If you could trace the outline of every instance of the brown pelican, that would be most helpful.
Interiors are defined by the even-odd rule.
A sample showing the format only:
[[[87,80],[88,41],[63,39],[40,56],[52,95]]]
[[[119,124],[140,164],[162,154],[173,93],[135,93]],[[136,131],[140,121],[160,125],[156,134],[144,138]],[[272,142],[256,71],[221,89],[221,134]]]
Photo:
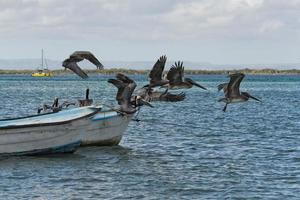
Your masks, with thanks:
[[[87,88],[86,91],[86,98],[81,100],[78,100],[79,104],[79,107],[88,106],[92,105],[93,101],[93,99],[89,99],[89,88]]]
[[[257,101],[261,101],[259,99],[250,95],[249,93],[245,92],[240,92],[239,88],[241,82],[245,76],[243,73],[237,73],[229,75],[230,79],[229,83],[224,83],[219,85],[218,88],[219,91],[223,89],[225,96],[225,98],[218,99],[220,103],[221,101],[226,103],[223,109],[224,113],[225,112],[228,104],[233,103],[245,102],[249,100],[249,98],[251,98]]]
[[[151,106],[151,104],[145,101],[139,96],[134,96],[134,101],[132,101],[132,95],[136,87],[136,83],[131,79],[123,74],[119,73],[116,75],[116,79],[109,79],[108,82],[111,83],[118,88],[118,90],[116,98],[117,101],[120,106],[120,111],[128,114],[132,114],[136,112],[138,110],[137,107],[142,105],[146,105]]]
[[[103,69],[103,66],[99,61],[91,52],[87,51],[76,51],[72,54],[71,54],[69,58],[68,58],[63,61],[62,66],[71,70],[83,79],[88,78],[88,75],[78,66],[77,62],[79,62],[85,59],[89,60],[89,61],[95,65],[96,65],[97,69]]]
[[[167,58],[164,54],[163,56],[160,57],[154,65],[151,71],[150,72],[149,76],[150,80],[150,84],[146,85],[148,87],[153,87],[162,86],[168,83],[169,81],[165,79],[162,78],[162,76],[164,69]]]
[[[56,97],[54,100],[53,104],[51,106],[46,104],[45,103],[42,107],[38,108],[38,114],[43,113],[41,112],[45,113],[50,111],[51,112],[58,112],[62,110],[63,108],[67,108],[71,105],[75,105],[76,104],[72,102],[64,101],[60,106],[59,103],[59,99]]]
[[[207,89],[189,78],[184,78],[184,71],[183,62],[178,61],[177,63],[171,67],[167,75],[167,79],[169,80],[169,83],[167,87],[170,89],[182,89],[187,88],[187,89],[192,87],[195,86],[199,87],[205,90],[207,90]]]
[[[139,89],[137,93],[140,96],[145,100],[149,102],[156,101],[163,101],[172,102],[183,101],[185,98],[185,93],[182,92],[178,94],[173,94],[167,91],[169,90],[167,88],[164,92],[158,91],[156,91],[152,88],[148,87],[144,87],[140,89]]]

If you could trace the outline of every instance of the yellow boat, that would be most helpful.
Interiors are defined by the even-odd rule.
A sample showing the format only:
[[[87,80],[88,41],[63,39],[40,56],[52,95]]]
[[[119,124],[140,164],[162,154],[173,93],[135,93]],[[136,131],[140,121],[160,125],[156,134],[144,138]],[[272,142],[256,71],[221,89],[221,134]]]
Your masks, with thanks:
[[[31,74],[32,77],[50,77],[54,75],[48,70],[38,70],[38,71]]]
[[[42,50],[42,60],[41,58],[42,62],[41,67],[37,69],[37,72],[32,73],[31,76],[34,77],[49,77],[53,76],[53,75],[50,70],[49,71],[46,63],[46,58],[44,63],[44,61],[43,48]],[[45,66],[44,64],[45,62]]]

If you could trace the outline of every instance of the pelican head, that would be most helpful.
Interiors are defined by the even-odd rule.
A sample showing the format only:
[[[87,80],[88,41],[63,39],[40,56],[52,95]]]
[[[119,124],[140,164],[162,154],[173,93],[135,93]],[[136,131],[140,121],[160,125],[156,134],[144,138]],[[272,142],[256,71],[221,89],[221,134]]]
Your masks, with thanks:
[[[142,106],[145,105],[151,107],[153,107],[153,105],[149,103],[149,102],[145,100],[140,96],[135,96],[135,102],[134,103],[136,107]]]
[[[207,89],[196,82],[189,78],[184,78],[185,82],[190,83],[188,84],[194,85],[205,90],[207,90]]]
[[[251,98],[257,101],[261,102],[261,100],[255,97],[254,97],[248,93],[246,92],[241,92],[241,95],[247,98],[247,101],[250,97]]]
[[[69,61],[68,60],[70,59],[67,59],[62,62],[62,66],[64,69],[65,72],[67,69],[67,64]]]

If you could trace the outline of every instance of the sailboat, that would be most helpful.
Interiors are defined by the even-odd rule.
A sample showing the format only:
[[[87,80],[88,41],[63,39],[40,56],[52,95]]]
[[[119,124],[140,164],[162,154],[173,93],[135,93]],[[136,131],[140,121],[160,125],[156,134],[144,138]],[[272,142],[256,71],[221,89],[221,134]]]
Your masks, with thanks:
[[[41,64],[41,67],[38,68],[37,71],[31,74],[32,77],[51,77],[52,75],[52,74],[48,69],[46,59],[44,59],[44,53],[42,48]]]

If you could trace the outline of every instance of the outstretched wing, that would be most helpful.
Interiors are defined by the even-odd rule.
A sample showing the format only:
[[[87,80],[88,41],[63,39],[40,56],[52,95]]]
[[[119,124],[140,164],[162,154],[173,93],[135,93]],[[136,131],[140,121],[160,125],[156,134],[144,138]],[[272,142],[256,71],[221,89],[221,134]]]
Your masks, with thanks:
[[[182,92],[178,94],[173,94],[168,92],[168,93],[161,95],[161,98],[160,96],[161,101],[165,101],[174,102],[183,101],[185,98],[185,93]]]
[[[75,51],[70,57],[70,58],[74,58],[75,60],[78,59],[86,59],[88,60],[95,65],[96,65],[97,69],[102,69],[104,68],[102,64],[100,62],[91,52],[87,51]]]
[[[170,84],[179,84],[183,82],[183,78],[184,72],[183,62],[178,61],[174,66],[173,64],[169,71],[167,75],[167,79],[168,79]]]
[[[164,70],[165,64],[167,59],[168,58],[164,55],[160,57],[154,65],[151,71],[150,72],[149,77],[151,82],[159,81],[162,80],[162,74]]]
[[[127,76],[121,73],[117,73],[116,76],[117,79],[125,83],[129,83],[127,84],[132,83],[135,82]]]
[[[167,88],[165,92],[156,91],[152,92],[150,92],[148,93],[150,101],[165,101],[172,102],[183,101],[185,98],[185,93],[173,94],[168,92],[168,90]]]
[[[67,64],[66,68],[70,69],[71,70],[76,74],[82,78],[84,79],[88,78],[88,75],[78,66],[76,62],[71,62]]]
[[[79,62],[83,60],[84,59],[86,59],[95,64],[98,69],[102,69],[103,67],[103,66],[99,61],[91,52],[85,51],[77,51],[72,54],[71,54],[69,58],[65,59],[62,64],[62,66],[71,70],[83,79],[88,78],[88,75],[78,66],[77,62]]]
[[[119,73],[116,76],[117,79],[109,79],[108,82],[113,84],[114,85],[118,88],[116,99],[117,100],[119,105],[125,105],[123,104],[129,105],[131,97],[136,87],[136,83],[131,79],[123,74]]]
[[[227,92],[226,97],[236,97],[240,95],[240,89],[239,91],[240,84],[243,79],[246,76],[242,73],[237,73],[229,75],[230,79],[230,80],[227,87]]]
[[[224,90],[222,91],[226,92],[224,91],[227,90],[228,83],[221,83],[223,84],[219,84],[218,87],[218,91]]]

